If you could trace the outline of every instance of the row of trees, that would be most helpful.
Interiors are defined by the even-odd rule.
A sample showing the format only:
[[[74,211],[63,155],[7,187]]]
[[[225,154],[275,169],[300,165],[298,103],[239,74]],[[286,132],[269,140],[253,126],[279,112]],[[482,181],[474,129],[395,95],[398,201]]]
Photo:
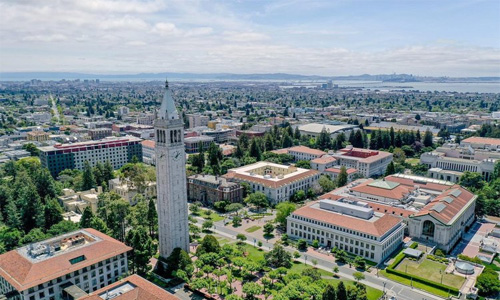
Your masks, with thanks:
[[[496,216],[500,216],[500,200],[500,162],[495,163],[494,171],[489,182],[485,181],[481,174],[474,172],[465,171],[460,179],[459,184],[465,187],[474,193],[478,195],[476,206],[476,214],[480,216],[487,215]]]

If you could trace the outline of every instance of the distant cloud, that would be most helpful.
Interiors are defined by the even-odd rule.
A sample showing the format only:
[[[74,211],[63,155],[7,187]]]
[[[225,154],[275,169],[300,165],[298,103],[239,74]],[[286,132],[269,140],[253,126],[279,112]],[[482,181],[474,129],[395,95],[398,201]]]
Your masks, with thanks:
[[[164,71],[257,73],[284,72],[305,74],[336,75],[401,72],[423,75],[472,76],[500,76],[500,3],[486,1],[482,6],[455,5],[455,1],[442,0],[442,5],[429,9],[431,3],[415,1],[411,11],[406,9],[405,4],[389,5],[367,1],[362,3],[347,1],[270,1],[264,6],[252,1],[235,2],[220,0],[207,1],[189,0],[60,0],[43,1],[27,0],[5,0],[0,2],[0,69],[4,71],[78,71],[103,73],[126,72],[160,72]],[[480,10],[471,15],[471,10]],[[458,21],[463,17],[468,21]]]

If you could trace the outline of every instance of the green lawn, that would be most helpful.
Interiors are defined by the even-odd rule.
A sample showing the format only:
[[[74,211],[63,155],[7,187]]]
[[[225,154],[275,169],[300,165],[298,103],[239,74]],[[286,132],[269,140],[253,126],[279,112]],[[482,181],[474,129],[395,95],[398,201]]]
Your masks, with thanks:
[[[404,259],[396,268],[397,270],[418,276],[436,282],[441,282],[441,273],[443,276],[442,283],[449,286],[455,287],[458,289],[460,289],[464,282],[466,278],[451,274],[445,274],[446,265],[441,263],[435,262],[428,259],[424,259],[420,264],[414,261],[408,259]]]
[[[262,226],[258,226],[254,225],[255,226],[250,227],[245,230],[246,232],[251,233],[256,231],[260,229],[261,227]]]
[[[219,236],[215,236],[221,246],[222,245],[229,243],[229,240],[225,238]]]
[[[245,252],[248,253],[248,254],[247,258],[255,262],[259,261],[264,260],[264,251],[257,248],[253,246],[246,244],[245,244],[242,246]]]
[[[408,158],[404,161],[407,163],[411,165],[416,165],[418,164],[420,160],[417,158]]]
[[[366,286],[366,288],[367,296],[368,300],[378,300],[382,296],[383,292],[380,290],[373,288],[369,286]],[[354,286],[354,281],[347,280],[343,279],[327,279],[323,280],[331,284],[336,287],[340,283],[338,282],[343,281],[346,286]]]
[[[310,261],[308,265],[306,265],[303,263],[296,261],[294,261],[291,269],[290,270],[298,273],[302,272],[302,270],[310,268],[314,267],[310,264]],[[331,272],[326,271],[322,269],[318,269],[322,276],[333,276],[333,273]]]
[[[213,211],[211,211],[211,213],[208,217],[205,213],[205,210],[201,211],[200,212],[198,215],[199,216],[206,219],[208,218],[212,220],[213,222],[217,222],[223,220],[224,218],[217,213]]]
[[[441,290],[430,286],[428,285],[417,282],[413,282],[409,279],[404,278],[393,274],[386,273],[385,270],[381,270],[379,273],[383,275],[385,277],[391,280],[410,286],[411,284],[416,288],[423,290],[435,295],[445,298],[449,296],[447,292]]]

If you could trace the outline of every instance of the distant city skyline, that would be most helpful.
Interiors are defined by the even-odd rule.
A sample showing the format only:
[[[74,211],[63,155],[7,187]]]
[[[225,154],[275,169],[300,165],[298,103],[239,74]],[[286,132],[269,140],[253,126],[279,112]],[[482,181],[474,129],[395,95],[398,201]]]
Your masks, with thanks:
[[[4,0],[0,4],[0,72],[72,72],[129,74],[145,72],[244,73],[286,73],[333,76],[343,75],[405,73],[421,76],[449,76],[453,77],[500,76],[500,1],[491,0],[441,1],[265,1],[196,1],[126,0],[122,1],[100,0],[73,1],[69,0],[40,1],[26,0]]]

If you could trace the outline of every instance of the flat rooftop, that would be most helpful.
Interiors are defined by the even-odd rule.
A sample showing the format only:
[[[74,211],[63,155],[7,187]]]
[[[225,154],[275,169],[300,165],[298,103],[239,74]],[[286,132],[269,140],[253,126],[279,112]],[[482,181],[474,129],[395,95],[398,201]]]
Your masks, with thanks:
[[[0,276],[10,283],[16,290],[23,291],[27,289],[57,278],[91,265],[132,250],[132,248],[94,229],[89,228],[76,231],[30,245],[19,248],[0,255]]]

